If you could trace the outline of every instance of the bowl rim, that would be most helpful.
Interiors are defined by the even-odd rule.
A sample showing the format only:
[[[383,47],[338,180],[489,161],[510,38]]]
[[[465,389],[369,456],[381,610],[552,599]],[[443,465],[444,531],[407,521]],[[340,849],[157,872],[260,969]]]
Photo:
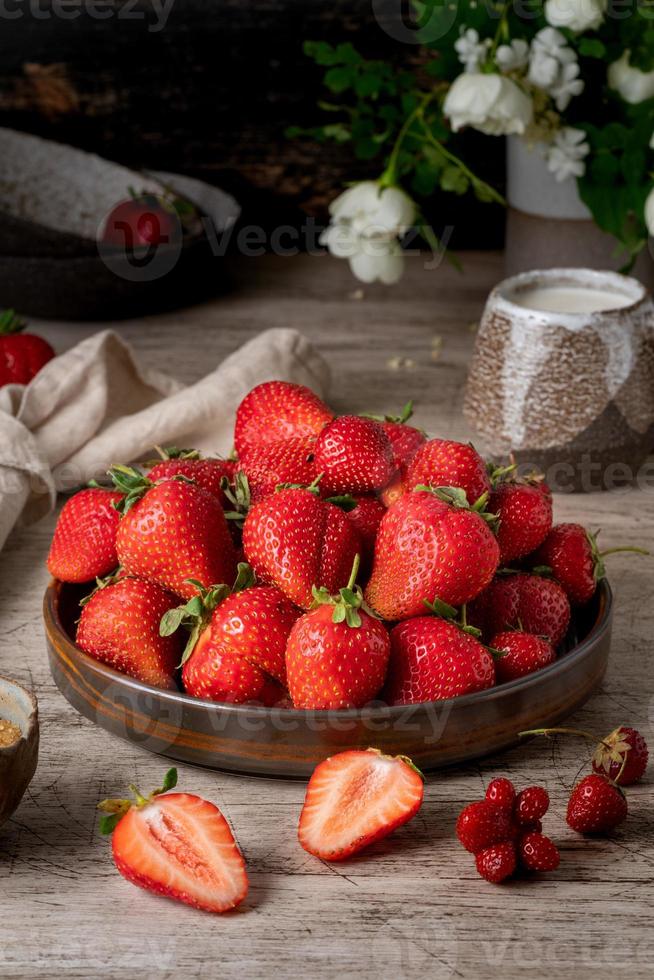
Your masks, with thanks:
[[[587,635],[577,644],[551,664],[532,674],[483,690],[453,698],[402,705],[369,705],[362,708],[332,709],[308,709],[269,707],[253,704],[237,704],[199,699],[180,691],[154,687],[120,672],[88,655],[72,642],[61,621],[59,614],[59,592],[67,584],[52,578],[45,591],[43,609],[46,634],[51,643],[56,646],[55,639],[62,644],[69,656],[83,663],[98,676],[111,683],[118,682],[137,692],[157,696],[167,702],[184,705],[209,712],[221,712],[229,709],[232,714],[266,719],[281,711],[285,719],[301,721],[318,714],[327,716],[336,722],[401,717],[410,709],[425,709],[436,706],[441,710],[447,705],[455,705],[459,708],[500,699],[539,684],[541,680],[566,671],[593,650],[595,643],[610,628],[613,609],[613,593],[607,579],[600,580],[596,595],[599,602],[598,614]]]
[[[26,688],[11,678],[4,675],[0,675],[0,688],[4,687],[18,689],[27,699],[31,706],[27,719],[25,731],[21,731],[21,737],[11,744],[5,747],[0,746],[0,755],[8,755],[17,751],[18,746],[23,742],[30,743],[34,741],[38,730],[38,701],[34,692]]]

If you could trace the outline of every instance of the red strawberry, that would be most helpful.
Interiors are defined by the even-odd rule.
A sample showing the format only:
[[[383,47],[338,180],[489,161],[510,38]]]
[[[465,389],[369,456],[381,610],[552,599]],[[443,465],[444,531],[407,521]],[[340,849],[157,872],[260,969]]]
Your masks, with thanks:
[[[204,458],[195,450],[179,450],[174,447],[170,447],[160,451],[163,457],[161,461],[153,464],[147,475],[152,482],[170,478],[181,475],[194,482],[217,498],[224,508],[229,506],[222,485],[224,478],[232,482],[237,464],[232,460],[217,458]]]
[[[305,485],[312,484],[317,474],[314,461],[315,437],[305,437],[293,438],[273,443],[263,443],[249,449],[239,464],[239,468],[247,477],[252,503],[256,502],[273,493],[279,484],[290,484]]]
[[[385,625],[361,609],[362,593],[354,584],[358,570],[358,558],[355,559],[348,584],[334,597],[325,589],[314,590],[314,600],[318,605],[299,619],[292,628],[285,651],[289,690],[295,707],[307,709],[334,709],[364,706],[377,695],[384,682],[390,651],[390,639]]]
[[[605,776],[595,773],[584,777],[574,788],[569,799],[566,819],[571,828],[581,833],[601,833],[608,832],[624,821],[627,815],[627,802],[622,791],[611,783]]]
[[[234,591],[221,584],[211,589],[198,588],[198,593],[187,603],[167,613],[161,624],[162,635],[171,635],[181,624],[192,632],[183,657],[183,683],[189,693],[212,700],[261,700],[261,692],[268,676],[286,685],[285,651],[288,635],[301,612],[274,586],[252,586],[253,578],[248,565],[240,564]],[[238,664],[241,658],[247,664]]]
[[[323,860],[338,861],[345,859],[386,836],[412,818],[422,805],[424,791],[422,776],[406,758],[382,755],[377,749],[345,751],[317,765],[309,782],[298,828],[299,841],[305,850]]]
[[[492,687],[495,682],[495,672],[492,654],[473,636],[448,620],[432,616],[423,616],[400,623],[391,631],[391,651],[385,693],[390,704],[407,704],[451,698]]]
[[[509,779],[504,777],[499,777],[492,780],[489,784],[486,790],[485,797],[487,801],[509,809],[512,811],[516,795],[515,787]]]
[[[551,495],[543,491],[542,487],[516,482],[505,482],[496,487],[491,494],[488,506],[488,511],[499,517],[499,525],[496,532],[500,549],[500,560],[502,564],[507,564],[532,552],[544,541],[552,525],[552,504]]]
[[[465,849],[475,854],[489,847],[510,840],[512,832],[512,821],[510,811],[485,800],[472,803],[465,807],[459,815],[456,825],[456,834]]]
[[[636,730],[629,727],[621,726],[612,732],[598,744],[593,757],[593,768],[596,773],[604,774],[615,783],[622,786],[630,785],[640,780],[646,770],[648,759],[648,748],[644,737]]]
[[[383,416],[367,415],[366,417],[378,422],[382,427],[390,440],[393,451],[393,468],[398,468],[403,464],[407,464],[412,458],[419,447],[426,442],[426,437],[423,431],[407,424],[413,413],[413,402],[409,401],[398,416],[389,415]]]
[[[35,335],[20,332],[25,328],[25,322],[18,317],[13,310],[6,310],[0,317],[0,387],[13,383],[27,385],[45,364],[55,356],[55,352],[50,344],[42,338]]]
[[[386,485],[393,474],[393,452],[390,440],[379,423],[359,416],[341,416],[325,426],[317,440],[314,455],[316,472],[321,474],[321,490],[328,494],[373,492]]]
[[[514,805],[514,815],[518,823],[524,827],[530,827],[537,823],[545,814],[549,807],[549,795],[543,787],[537,786],[532,786],[526,788],[519,793]]]
[[[546,566],[550,568],[555,578],[566,592],[571,602],[578,604],[584,604],[590,600],[595,593],[597,582],[605,576],[604,557],[617,552],[632,552],[647,555],[648,551],[638,548],[615,548],[600,552],[597,543],[597,537],[579,524],[563,523],[553,527],[540,547],[532,557],[532,565],[537,566]]]
[[[133,788],[136,800],[105,800],[97,807],[108,815],[101,820],[101,831],[106,834],[113,833],[112,852],[117,869],[128,881],[147,890],[209,912],[220,913],[238,906],[248,894],[248,880],[244,861],[225,818],[215,805],[195,795],[165,792],[175,787],[178,773],[173,769],[167,773],[162,788],[145,798]]]
[[[176,598],[156,584],[131,577],[124,577],[95,591],[84,605],[77,629],[76,643],[87,654],[121,672],[155,687],[174,689],[175,673],[182,651],[182,641],[179,635],[159,636],[160,619],[176,602]]]
[[[316,437],[325,425],[332,420],[333,414],[317,395],[305,386],[281,381],[271,381],[260,384],[249,392],[238,407],[235,425],[235,447],[239,458],[244,457],[251,448],[262,443],[271,443],[290,438]]]
[[[425,485],[433,487],[455,487],[463,489],[471,506],[492,488],[485,462],[471,445],[442,439],[433,439],[425,443],[417,451],[408,466],[405,484],[407,490],[412,490],[419,485]]]
[[[79,491],[64,504],[57,522],[47,561],[48,570],[57,579],[68,582],[86,582],[105,575],[115,569],[118,563],[116,548],[116,537],[120,516],[113,504],[123,499],[123,493],[99,488],[90,488]]]
[[[366,577],[369,573],[373,560],[375,542],[381,521],[387,509],[375,497],[359,495],[353,498],[356,506],[350,510],[346,511],[348,517],[355,527],[360,537],[362,549],[362,567]]]
[[[356,529],[344,512],[334,505],[319,498],[314,490],[289,488],[280,490],[252,506],[243,526],[243,545],[246,559],[253,569],[259,581],[275,585],[296,605],[308,610],[313,601],[312,586],[323,586],[330,592],[335,591],[348,576],[355,556],[360,550],[360,541]]]
[[[100,234],[101,241],[106,244],[118,247],[127,252],[154,246],[172,244],[180,239],[182,232],[180,219],[175,209],[165,198],[144,191],[138,194],[134,192],[131,197],[118,203],[105,218]]]
[[[492,883],[500,883],[513,875],[516,869],[517,863],[516,850],[513,841],[505,841],[479,851],[476,855],[476,868],[481,877]]]
[[[551,839],[538,832],[532,831],[523,835],[519,842],[519,859],[523,867],[530,871],[543,872],[549,872],[555,870],[560,864],[560,853]]]
[[[497,576],[470,606],[468,610],[468,621],[481,629],[486,638],[511,630],[516,630],[548,638],[553,647],[558,647],[567,632],[570,619],[570,607],[566,594],[558,583],[551,579],[524,573]]]
[[[541,637],[519,631],[498,633],[490,641],[489,645],[493,650],[500,651],[503,655],[496,657],[495,666],[498,683],[504,683],[537,671],[555,661],[556,653],[549,641]]]
[[[236,573],[236,563],[233,543],[222,507],[212,494],[182,477],[174,478],[155,484],[128,467],[116,466],[110,472],[118,489],[126,493],[123,507],[125,512],[119,524],[117,535],[117,552],[120,563],[127,572],[151,580],[185,598],[195,595],[196,587],[188,581],[193,578],[208,588],[212,583],[232,582]]]
[[[446,500],[456,500],[447,493],[442,500],[436,493],[418,490],[406,494],[390,507],[381,522],[375,548],[373,571],[365,593],[367,603],[384,619],[395,620],[419,615],[424,612],[424,601],[437,598],[454,607],[468,602],[485,589],[497,569],[499,550],[496,539],[485,520],[478,514],[466,507],[448,504]]]

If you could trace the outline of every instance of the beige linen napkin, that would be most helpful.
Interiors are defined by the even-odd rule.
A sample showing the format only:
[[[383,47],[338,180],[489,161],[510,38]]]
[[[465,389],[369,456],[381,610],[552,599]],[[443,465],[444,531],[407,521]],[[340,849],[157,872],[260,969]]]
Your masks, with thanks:
[[[70,491],[103,474],[113,462],[133,462],[151,456],[154,444],[199,448],[205,453],[227,455],[231,449],[236,406],[249,389],[266,380],[279,379],[308,385],[321,396],[326,394],[330,376],[326,363],[304,336],[291,329],[270,329],[245,344],[200,381],[188,387],[163,374],[140,366],[131,348],[114,331],[107,330],[94,335],[48,363],[28,386],[11,385],[0,389],[0,548],[21,514],[33,521],[53,507],[57,491]]]

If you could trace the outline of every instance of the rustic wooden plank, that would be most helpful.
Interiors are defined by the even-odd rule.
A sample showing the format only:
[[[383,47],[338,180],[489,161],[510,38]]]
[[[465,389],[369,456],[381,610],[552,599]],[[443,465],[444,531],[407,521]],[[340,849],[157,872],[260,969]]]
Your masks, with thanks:
[[[531,743],[497,758],[445,772],[428,780],[425,806],[412,824],[347,865],[329,867],[301,851],[294,835],[304,786],[284,781],[239,778],[180,766],[180,784],[217,801],[235,828],[251,872],[252,892],[241,911],[218,920],[152,897],[125,883],[114,871],[107,844],[96,832],[95,803],[133,781],[145,787],[156,785],[166,764],[138,747],[117,740],[76,715],[55,689],[48,672],[40,621],[40,597],[47,580],[43,562],[53,524],[53,518],[13,534],[0,558],[0,671],[36,687],[42,714],[42,760],[29,793],[13,820],[0,833],[0,977],[183,976],[264,977],[302,972],[309,977],[525,977],[594,979],[614,974],[635,979],[651,976],[651,914],[654,860],[651,781],[630,791],[630,819],[610,840],[582,840],[564,825],[565,801],[583,752],[578,744]],[[415,396],[418,422],[432,432],[463,438],[469,435],[459,412],[475,322],[489,287],[502,275],[498,255],[466,256],[464,278],[448,267],[426,273],[420,260],[410,260],[407,277],[396,289],[364,288],[362,297],[343,264],[326,257],[245,260],[234,268],[235,291],[213,302],[175,313],[119,324],[118,329],[153,366],[189,382],[256,332],[273,324],[302,328],[329,358],[334,371],[333,402],[338,409],[389,411]],[[476,876],[471,859],[453,839],[453,823],[462,805],[478,797],[492,775],[506,773],[520,784],[544,783],[553,798],[546,825],[563,850],[561,870],[547,878],[492,888]],[[635,724],[651,741],[652,674],[649,667],[653,562],[616,555],[610,567],[617,603],[611,666],[603,688],[572,721],[601,734],[622,722]],[[613,494],[557,497],[557,514],[602,527],[606,544],[653,542],[654,508],[651,491],[633,490]],[[61,350],[95,329],[94,325],[38,325]],[[414,360],[414,367],[389,370],[387,359],[400,355]],[[443,338],[438,359],[432,357],[434,337]]]

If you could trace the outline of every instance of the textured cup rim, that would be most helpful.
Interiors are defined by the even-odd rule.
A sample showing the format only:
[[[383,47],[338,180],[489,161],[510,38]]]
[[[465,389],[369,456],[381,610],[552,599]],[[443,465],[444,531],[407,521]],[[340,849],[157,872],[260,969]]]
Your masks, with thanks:
[[[489,296],[489,301],[500,306],[514,317],[533,317],[547,321],[560,321],[565,320],[580,321],[607,316],[614,317],[631,313],[651,297],[645,285],[633,277],[608,270],[600,270],[583,267],[557,267],[546,269],[534,269],[506,278],[496,285]],[[532,309],[516,303],[513,298],[520,291],[549,283],[602,288],[608,288],[631,299],[627,305],[593,312],[560,312]]]

